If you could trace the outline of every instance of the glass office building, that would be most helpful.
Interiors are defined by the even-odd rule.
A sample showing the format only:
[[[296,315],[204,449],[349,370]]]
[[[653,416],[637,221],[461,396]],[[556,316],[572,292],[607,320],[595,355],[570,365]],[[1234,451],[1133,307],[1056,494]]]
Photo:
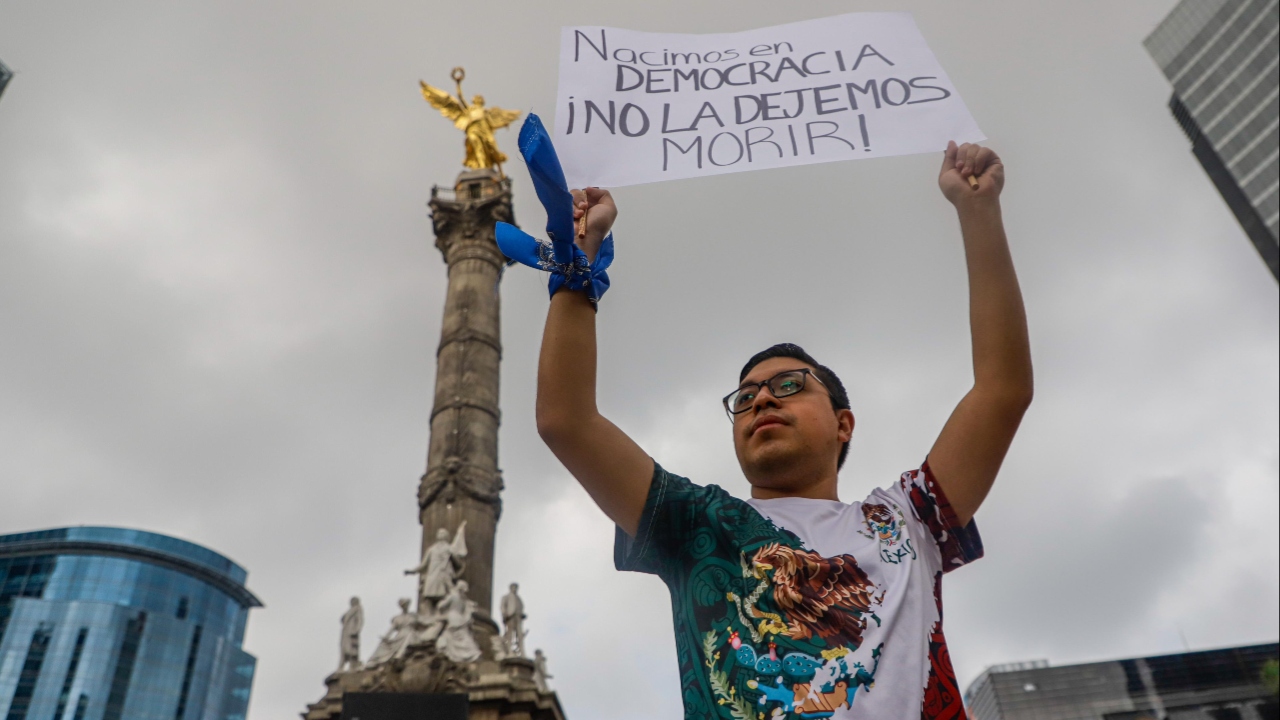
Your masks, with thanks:
[[[1044,661],[996,666],[982,673],[964,693],[971,720],[1278,720],[1280,711],[1275,689],[1268,686],[1267,676],[1274,673],[1280,645],[1269,644],[1055,667]]]
[[[0,720],[244,720],[257,660],[241,648],[249,610],[262,604],[245,586],[246,570],[218,553],[183,540],[144,531],[102,527],[73,527],[0,536]]]
[[[1182,0],[1145,40],[1145,47],[1175,89],[1169,105],[1176,121],[1191,140],[1194,153],[1274,275],[1280,280],[1280,247],[1277,243],[1277,230],[1280,225],[1280,174],[1277,163],[1280,152],[1278,89],[1280,85],[1280,39],[1280,15],[1277,0]]]

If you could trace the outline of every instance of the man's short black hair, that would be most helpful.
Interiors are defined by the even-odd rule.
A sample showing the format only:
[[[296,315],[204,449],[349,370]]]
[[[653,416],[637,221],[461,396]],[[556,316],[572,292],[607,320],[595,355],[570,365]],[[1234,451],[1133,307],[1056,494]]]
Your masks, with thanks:
[[[793,358],[812,366],[814,375],[826,386],[834,410],[851,409],[847,391],[838,376],[829,368],[819,363],[800,346],[790,343],[779,343],[752,356],[742,368],[739,379],[740,383],[753,368],[766,360],[781,357]],[[840,449],[837,462],[837,470],[842,467],[849,451],[849,442],[844,442]]]

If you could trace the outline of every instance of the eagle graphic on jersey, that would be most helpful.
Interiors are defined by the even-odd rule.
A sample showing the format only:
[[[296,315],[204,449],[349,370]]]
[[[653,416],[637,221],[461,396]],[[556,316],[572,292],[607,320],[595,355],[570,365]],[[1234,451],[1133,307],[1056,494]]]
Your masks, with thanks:
[[[847,646],[856,649],[861,643],[868,613],[879,622],[871,610],[883,600],[883,592],[876,596],[874,586],[851,554],[825,558],[813,552],[771,542],[757,550],[750,564],[757,578],[771,582],[775,604],[784,612],[788,625],[787,635],[796,640],[806,640],[816,635],[822,638],[832,647]]]

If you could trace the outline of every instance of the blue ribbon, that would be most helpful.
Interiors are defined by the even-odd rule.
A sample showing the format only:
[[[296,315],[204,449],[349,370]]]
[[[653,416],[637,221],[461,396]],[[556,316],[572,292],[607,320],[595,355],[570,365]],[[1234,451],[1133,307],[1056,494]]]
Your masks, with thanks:
[[[549,291],[552,296],[562,287],[585,293],[594,306],[610,285],[606,270],[612,262],[614,253],[612,232],[604,238],[594,262],[589,262],[586,255],[575,243],[574,203],[549,135],[537,115],[529,113],[519,132],[518,147],[527,164],[534,187],[547,215],[546,232],[550,240],[540,240],[505,222],[496,222],[495,234],[498,247],[511,262],[550,272]]]

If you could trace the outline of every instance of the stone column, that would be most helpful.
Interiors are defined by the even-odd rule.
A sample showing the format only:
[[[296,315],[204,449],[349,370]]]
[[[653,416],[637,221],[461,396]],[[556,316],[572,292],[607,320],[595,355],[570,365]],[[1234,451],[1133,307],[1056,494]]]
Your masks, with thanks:
[[[501,509],[502,477],[497,465],[499,419],[500,319],[499,283],[505,260],[494,240],[495,221],[513,222],[510,182],[491,170],[465,171],[459,175],[453,192],[434,187],[430,204],[437,245],[448,267],[448,287],[437,359],[437,371],[426,472],[420,481],[419,500],[423,550],[434,542],[441,527],[452,534],[465,519],[468,554],[461,577],[469,583],[469,595],[479,606],[476,638],[487,657],[490,653],[489,638],[496,629],[491,617],[493,557],[496,525]]]

